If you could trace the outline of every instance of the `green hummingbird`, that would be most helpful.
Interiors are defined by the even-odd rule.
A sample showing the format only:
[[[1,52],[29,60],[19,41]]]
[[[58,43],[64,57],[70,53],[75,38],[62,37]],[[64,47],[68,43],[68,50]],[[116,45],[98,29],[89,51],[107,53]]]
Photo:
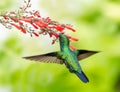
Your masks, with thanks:
[[[74,73],[85,83],[89,82],[88,78],[87,78],[82,69],[79,63],[79,60],[81,60],[90,56],[98,52],[99,51],[95,51],[81,50],[76,50],[72,51],[69,47],[69,44],[70,42],[67,36],[63,34],[59,34],[59,35],[60,51],[56,52],[53,52],[45,54],[32,56],[24,57],[23,58],[27,59],[41,62],[52,63],[65,64],[67,68],[68,68],[71,73]]]

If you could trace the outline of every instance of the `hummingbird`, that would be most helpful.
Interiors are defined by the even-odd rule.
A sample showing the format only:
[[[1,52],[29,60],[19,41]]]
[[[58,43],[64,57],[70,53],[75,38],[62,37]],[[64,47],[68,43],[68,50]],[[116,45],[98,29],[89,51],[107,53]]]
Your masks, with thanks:
[[[75,73],[78,77],[79,79],[85,83],[89,82],[89,81],[87,77],[83,71],[79,63],[79,61],[88,57],[96,53],[98,53],[98,51],[82,50],[72,50],[69,48],[70,42],[70,41],[67,36],[63,34],[59,34],[59,35],[60,51],[56,52],[52,52],[45,54],[32,56],[22,57],[29,60],[40,61],[38,62],[52,63],[65,64],[67,68],[68,68],[71,73]]]

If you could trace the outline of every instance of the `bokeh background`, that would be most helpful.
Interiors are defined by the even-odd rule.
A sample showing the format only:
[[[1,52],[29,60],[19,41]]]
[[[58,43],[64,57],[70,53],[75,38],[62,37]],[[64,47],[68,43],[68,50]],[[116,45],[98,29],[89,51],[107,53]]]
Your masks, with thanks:
[[[90,82],[86,84],[82,83],[77,77],[76,75],[72,74],[66,69],[65,65],[51,64],[46,64],[33,62],[20,58],[23,56],[33,55],[45,53],[59,50],[59,44],[51,45],[51,39],[47,36],[41,36],[38,38],[29,36],[22,33],[15,29],[9,30],[0,25],[0,92],[120,92],[120,0],[31,0],[32,5],[32,9],[39,10],[42,16],[45,17],[49,16],[52,19],[61,22],[61,23],[72,24],[77,31],[78,32],[72,33],[68,33],[71,35],[79,38],[79,42],[71,42],[79,49],[84,49],[101,51],[101,52],[84,60],[80,61],[82,67],[84,71],[89,78]],[[4,11],[17,10],[19,6],[23,4],[23,0],[0,0],[0,11]]]

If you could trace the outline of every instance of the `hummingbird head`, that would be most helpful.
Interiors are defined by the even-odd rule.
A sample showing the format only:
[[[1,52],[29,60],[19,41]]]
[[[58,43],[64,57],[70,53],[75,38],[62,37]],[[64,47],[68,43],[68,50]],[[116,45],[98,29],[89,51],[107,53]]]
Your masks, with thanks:
[[[69,46],[69,40],[67,36],[61,33],[60,32],[59,37],[60,45],[65,46]]]

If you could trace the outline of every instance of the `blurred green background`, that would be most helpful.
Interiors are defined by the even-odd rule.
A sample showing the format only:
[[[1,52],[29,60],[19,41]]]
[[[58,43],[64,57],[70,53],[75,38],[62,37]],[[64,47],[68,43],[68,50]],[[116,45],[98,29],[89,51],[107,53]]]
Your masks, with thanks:
[[[51,40],[47,37],[42,36],[38,38],[25,35],[15,29],[9,30],[5,29],[1,24],[0,27],[0,83],[0,92],[120,92],[120,0],[32,0],[33,9],[38,9],[43,16],[48,16],[55,20],[59,21],[59,22],[68,24],[72,24],[77,31],[76,33],[68,33],[80,39],[78,42],[73,42],[71,43],[79,49],[84,49],[101,51],[101,53],[97,54],[86,59],[80,62],[83,69],[88,77],[90,82],[86,84],[82,83],[77,77],[76,75],[72,74],[66,69],[65,65],[51,64],[46,64],[27,61],[22,59],[21,57],[24,56],[39,54],[59,50],[59,44],[51,45]],[[23,4],[22,0],[17,1],[13,0],[1,0],[0,5],[0,11],[7,10],[17,10],[19,6]]]

